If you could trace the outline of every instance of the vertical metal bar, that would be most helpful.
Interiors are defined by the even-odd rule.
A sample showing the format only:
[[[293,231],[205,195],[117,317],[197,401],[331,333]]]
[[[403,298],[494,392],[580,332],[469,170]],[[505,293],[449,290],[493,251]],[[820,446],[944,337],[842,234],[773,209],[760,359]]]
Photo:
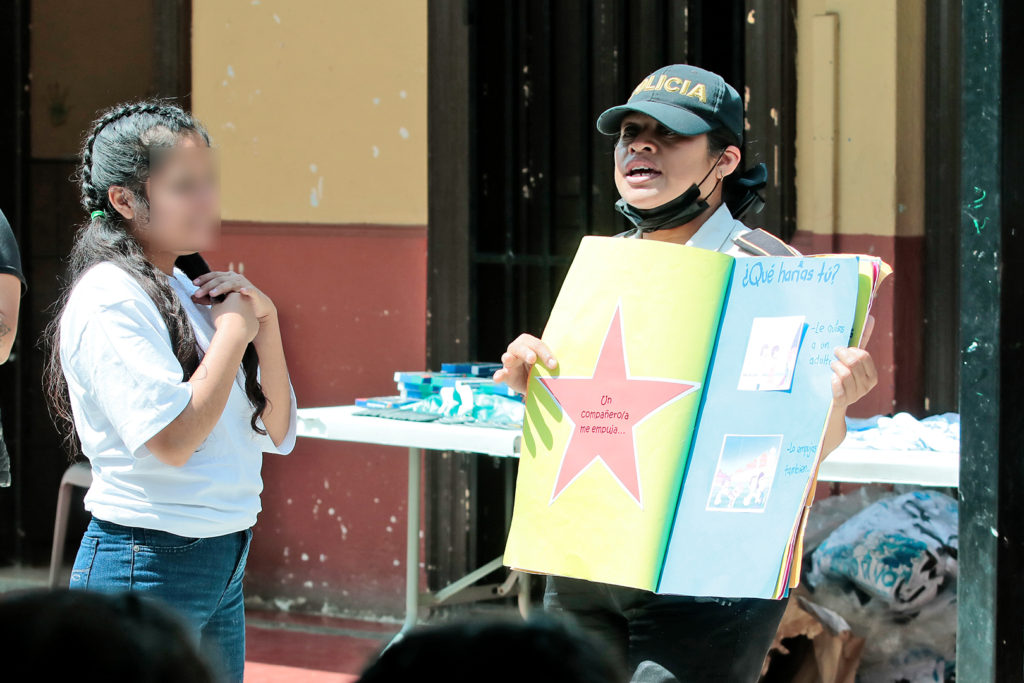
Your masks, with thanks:
[[[387,645],[386,649],[398,642],[417,624],[419,608],[419,550],[420,510],[421,498],[420,494],[422,449],[409,447],[408,452],[407,524],[406,531],[406,575],[405,598],[405,615],[402,627]]]
[[[153,51],[153,83],[154,95],[174,98],[186,109],[191,108],[191,0],[151,0],[154,32]]]
[[[1011,419],[1020,423],[1020,415],[1011,413],[1022,404],[1020,397],[1010,399],[1003,390],[1004,356],[1007,352],[1002,304],[1004,277],[1018,279],[1022,276],[1003,269],[1003,243],[1006,233],[1002,225],[1003,137],[1002,107],[1003,85],[1002,3],[998,0],[962,0],[961,176],[960,189],[962,211],[960,261],[961,267],[961,415],[960,506],[957,659],[957,679],[984,682],[1021,680],[1022,668],[1019,614],[1022,606],[1014,599],[1013,582],[1020,582],[1011,563],[1013,550],[1020,542],[1021,521],[1006,514],[1014,503],[1008,495],[1021,480],[1020,464],[1012,467],[1011,458],[1020,462],[1020,441],[1011,441],[1007,430]]]
[[[629,4],[620,0],[595,0],[593,4],[592,31],[593,41],[590,55],[593,71],[590,127],[599,112],[608,107],[622,103],[629,94],[626,71],[623,67],[627,60],[628,41],[624,18],[630,10]],[[611,171],[611,147],[608,140],[591,129],[591,162],[588,166],[589,182],[582,199],[590,204],[590,233],[613,234],[620,231],[623,224],[612,207],[617,196]]]
[[[475,133],[476,107],[479,100],[475,79],[476,3],[465,0],[429,0],[428,13],[428,178],[427,367],[437,367],[440,361],[470,357],[475,348],[476,329],[470,322],[473,302],[473,230],[477,173]],[[474,560],[467,553],[473,512],[467,509],[466,491],[471,474],[466,455],[452,454],[445,458],[430,458],[426,464],[426,485],[431,494],[426,507],[427,572],[430,583],[441,586],[464,574]]]
[[[673,63],[671,59],[671,47],[674,31],[672,24],[671,9],[673,3],[669,0],[659,0],[658,4],[657,15],[660,27],[659,36],[659,45],[660,49],[657,57],[658,67]]]
[[[30,155],[28,110],[29,38],[28,32],[31,18],[31,3],[26,0],[15,0],[8,9],[7,16],[11,21],[14,87],[10,93],[9,107],[13,108],[11,133],[14,138],[11,163],[15,168],[12,186],[13,192],[10,221],[22,255],[22,265],[27,278],[31,279],[32,231],[25,228],[29,223],[31,207],[28,198],[28,164]],[[15,342],[16,360],[13,367],[14,381],[14,410],[7,424],[13,424],[13,446],[10,450],[12,478],[25,474],[25,410],[28,345],[23,332]],[[13,558],[19,564],[25,560],[24,536],[25,500],[23,483],[13,482],[13,513],[12,518]],[[21,317],[26,321],[34,295],[30,293],[21,304]]]
[[[666,26],[667,30],[666,39],[666,63],[684,63],[688,61],[688,9],[686,0],[668,0],[666,11]]]
[[[923,365],[924,411],[931,413],[958,411],[957,398],[959,363],[959,260],[960,222],[958,194],[949,191],[959,180],[960,148],[960,0],[936,0],[927,4],[925,108],[925,129],[930,132],[925,137],[925,210],[924,279],[931,285],[924,288]]]
[[[504,196],[506,208],[505,215],[505,253],[509,258],[503,268],[505,295],[503,299],[504,327],[507,338],[515,328],[513,309],[516,300],[514,290],[515,286],[514,265],[511,260],[517,250],[516,236],[520,226],[520,194],[517,189],[517,180],[520,170],[518,149],[520,117],[518,94],[522,92],[522,70],[523,60],[521,40],[523,34],[518,30],[523,14],[523,8],[516,3],[505,2],[505,25],[506,89],[504,101],[505,113],[505,187]]]
[[[406,614],[402,628],[403,632],[413,628],[417,622],[419,606],[419,591],[420,503],[421,464],[422,452],[419,448],[409,448],[408,459],[407,527],[406,570]]]
[[[506,528],[511,525],[513,511],[514,495],[516,479],[516,473],[514,469],[510,467],[506,467],[503,471],[505,490],[505,518]],[[508,463],[514,463],[515,459],[509,458],[504,461]]]
[[[704,5],[703,0],[689,0],[688,7],[688,46],[690,53],[691,63],[703,66],[705,65],[703,20],[704,18]]]
[[[541,269],[540,301],[553,303],[554,299],[552,283],[553,213],[554,209],[553,146],[551,139],[552,132],[560,122],[554,122],[555,112],[554,100],[558,96],[557,85],[553,77],[551,63],[557,58],[555,37],[556,33],[553,28],[553,11],[549,2],[542,5],[544,11],[541,26],[544,49],[542,53],[544,76],[542,83],[545,108],[538,141],[534,140],[534,148],[541,148],[538,156],[542,159],[538,173],[537,189],[540,195],[533,200],[541,203],[542,238],[544,265]]]
[[[581,63],[584,69],[584,88],[580,89],[581,111],[583,116],[594,115],[593,109],[594,73],[592,57],[594,46],[594,30],[593,13],[599,11],[589,2],[585,1],[580,4],[580,25],[582,32],[582,50]],[[593,191],[592,175],[594,171],[593,167],[595,162],[592,145],[586,141],[593,139],[594,131],[588,126],[581,142],[582,155],[580,168],[578,200],[579,212],[579,224],[586,235],[593,233],[591,206],[591,198]]]
[[[766,201],[765,209],[758,215],[748,217],[753,223],[785,239],[790,238],[795,230],[795,166],[793,157],[795,146],[795,90],[794,9],[791,0],[745,0],[742,28],[745,46],[742,62],[735,67],[744,73],[744,82],[732,83],[735,87],[746,90],[748,101],[746,115],[748,126],[744,143],[745,167],[764,161],[768,169],[768,185],[763,191]],[[829,65],[816,56],[813,61],[817,74],[829,72]],[[809,36],[804,36],[803,50],[818,49],[818,44]],[[827,21],[837,22],[837,15],[826,13]]]

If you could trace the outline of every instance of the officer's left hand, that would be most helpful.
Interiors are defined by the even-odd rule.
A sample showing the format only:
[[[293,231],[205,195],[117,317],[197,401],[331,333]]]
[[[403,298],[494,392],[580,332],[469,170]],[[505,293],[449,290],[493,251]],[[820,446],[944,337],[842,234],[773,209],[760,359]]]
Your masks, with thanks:
[[[837,359],[830,364],[833,371],[832,385],[834,405],[838,409],[844,410],[850,405],[861,399],[877,384],[878,378],[874,362],[870,354],[865,348],[873,330],[875,321],[873,316],[868,316],[866,321],[860,347],[837,348],[834,353]]]

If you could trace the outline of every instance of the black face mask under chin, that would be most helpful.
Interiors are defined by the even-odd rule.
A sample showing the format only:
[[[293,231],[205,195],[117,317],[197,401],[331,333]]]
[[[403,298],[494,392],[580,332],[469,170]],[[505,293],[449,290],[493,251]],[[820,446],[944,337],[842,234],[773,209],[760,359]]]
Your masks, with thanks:
[[[623,199],[618,200],[615,205],[616,209],[629,220],[643,233],[684,225],[699,215],[709,207],[705,198],[700,198],[700,186],[717,166],[717,162],[698,184],[693,184],[680,196],[666,203],[651,209],[640,209],[629,204]],[[711,195],[722,179],[718,179],[707,196]]]

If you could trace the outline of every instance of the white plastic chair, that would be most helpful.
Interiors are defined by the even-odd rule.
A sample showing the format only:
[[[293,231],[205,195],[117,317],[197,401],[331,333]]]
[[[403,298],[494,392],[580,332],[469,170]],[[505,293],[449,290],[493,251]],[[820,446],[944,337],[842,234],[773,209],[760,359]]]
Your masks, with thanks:
[[[89,488],[92,482],[91,465],[85,461],[71,465],[65,472],[60,483],[54,527],[54,531],[49,572],[49,585],[51,589],[57,588],[63,562],[63,554],[70,508],[71,496],[73,487]]]

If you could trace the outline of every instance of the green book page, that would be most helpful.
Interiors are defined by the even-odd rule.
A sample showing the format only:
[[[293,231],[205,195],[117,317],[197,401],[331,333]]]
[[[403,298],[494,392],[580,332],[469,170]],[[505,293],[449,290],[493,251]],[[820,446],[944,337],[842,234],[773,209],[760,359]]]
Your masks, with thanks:
[[[553,372],[537,364],[529,382],[514,514],[505,554],[504,564],[524,570],[654,590],[683,474],[734,259],[715,252],[648,240],[588,237],[583,240],[553,308],[543,338],[561,364]]]

